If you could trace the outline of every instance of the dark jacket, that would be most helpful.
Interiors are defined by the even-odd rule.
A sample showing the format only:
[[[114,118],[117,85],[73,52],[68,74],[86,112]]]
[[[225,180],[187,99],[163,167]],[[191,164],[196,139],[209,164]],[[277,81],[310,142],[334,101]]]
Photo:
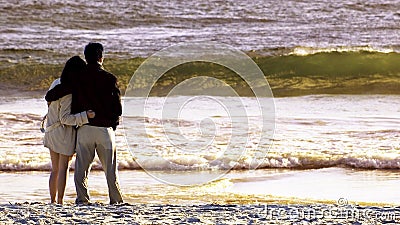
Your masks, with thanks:
[[[117,84],[117,78],[112,74],[104,70],[104,69],[101,65],[96,63],[97,64],[88,64],[87,67],[74,85],[73,87],[67,87],[62,85],[58,85],[47,93],[45,99],[48,101],[54,101],[72,92],[72,101],[71,112],[73,114],[88,110],[92,110],[96,113],[95,118],[89,120],[89,125],[103,127],[111,127],[115,130],[119,122],[119,118],[122,114],[120,91]]]

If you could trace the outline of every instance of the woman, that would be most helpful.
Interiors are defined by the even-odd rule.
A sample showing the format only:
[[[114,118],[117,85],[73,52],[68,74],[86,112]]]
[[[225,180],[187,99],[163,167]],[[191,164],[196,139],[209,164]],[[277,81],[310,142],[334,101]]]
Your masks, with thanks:
[[[76,132],[75,127],[88,123],[88,118],[94,118],[95,114],[92,110],[75,114],[70,114],[71,110],[72,94],[69,94],[55,101],[49,103],[47,118],[47,122],[44,139],[44,146],[49,148],[51,160],[52,168],[49,181],[49,186],[51,201],[53,203],[63,204],[64,193],[68,176],[68,171],[72,157],[75,152]],[[78,56],[74,56],[67,61],[60,78],[55,80],[50,87],[50,90],[60,83],[71,90],[75,81],[76,83],[79,77],[78,77],[86,66],[86,63]]]

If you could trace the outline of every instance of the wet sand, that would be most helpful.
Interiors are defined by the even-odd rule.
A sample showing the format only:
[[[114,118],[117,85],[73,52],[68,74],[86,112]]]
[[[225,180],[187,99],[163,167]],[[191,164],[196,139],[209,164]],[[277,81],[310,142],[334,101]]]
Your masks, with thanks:
[[[181,205],[135,204],[107,205],[97,203],[90,205],[60,205],[46,204],[37,202],[27,203],[12,203],[0,205],[0,224],[7,224],[119,224],[398,224],[400,221],[400,207],[393,208],[385,207],[367,207],[355,205],[321,204],[304,205],[294,204],[246,205],[216,205],[212,204],[202,205]]]

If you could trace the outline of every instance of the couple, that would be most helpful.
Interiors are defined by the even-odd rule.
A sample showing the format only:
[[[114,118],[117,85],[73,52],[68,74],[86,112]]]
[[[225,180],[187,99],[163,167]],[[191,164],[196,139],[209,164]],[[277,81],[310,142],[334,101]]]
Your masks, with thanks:
[[[76,150],[75,172],[74,178],[77,196],[76,204],[90,204],[88,189],[88,176],[96,151],[106,176],[109,192],[110,204],[115,204],[123,202],[118,181],[115,138],[115,131],[122,113],[121,99],[116,77],[103,69],[103,46],[99,43],[89,43],[85,48],[84,53],[87,64],[78,56],[74,56],[67,61],[60,78],[54,81],[46,95],[45,99],[49,104],[44,142],[45,147],[50,149],[52,168],[49,184],[51,203],[63,204],[63,200],[70,163],[73,155]]]

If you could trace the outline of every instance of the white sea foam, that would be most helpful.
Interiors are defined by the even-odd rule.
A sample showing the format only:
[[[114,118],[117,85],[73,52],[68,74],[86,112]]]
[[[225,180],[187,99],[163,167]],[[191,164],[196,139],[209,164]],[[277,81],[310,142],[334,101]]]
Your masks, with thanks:
[[[305,56],[320,53],[327,53],[336,52],[340,53],[357,52],[369,52],[390,53],[395,52],[395,50],[391,48],[387,47],[380,47],[362,46],[364,47],[358,46],[351,46],[347,47],[333,47],[323,48],[303,47],[297,47],[293,49],[291,53],[288,54],[291,55]]]

